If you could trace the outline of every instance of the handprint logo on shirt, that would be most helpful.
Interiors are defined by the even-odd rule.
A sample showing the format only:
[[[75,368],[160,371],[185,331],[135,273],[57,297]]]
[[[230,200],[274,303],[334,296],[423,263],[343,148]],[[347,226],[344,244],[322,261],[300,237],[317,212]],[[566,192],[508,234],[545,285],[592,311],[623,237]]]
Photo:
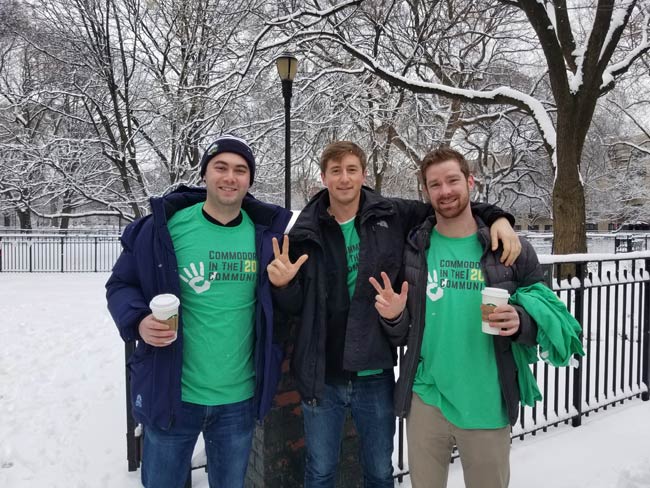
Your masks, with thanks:
[[[210,288],[211,282],[205,279],[205,272],[204,263],[200,261],[198,272],[194,263],[190,263],[190,269],[186,268],[182,268],[186,276],[179,274],[180,278],[186,283],[198,294],[200,294],[206,291]]]
[[[427,286],[426,291],[427,295],[431,301],[436,301],[443,297],[444,292],[444,288],[447,283],[447,279],[442,280],[442,283],[439,283],[437,271],[432,269],[432,272],[427,274]]]

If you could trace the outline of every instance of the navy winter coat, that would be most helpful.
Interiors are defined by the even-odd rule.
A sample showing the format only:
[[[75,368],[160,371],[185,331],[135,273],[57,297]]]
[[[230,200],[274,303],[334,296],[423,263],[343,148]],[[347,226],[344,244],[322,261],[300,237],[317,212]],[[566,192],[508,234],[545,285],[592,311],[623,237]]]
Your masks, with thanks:
[[[140,339],[137,328],[141,320],[150,313],[149,302],[156,294],[171,293],[180,297],[180,284],[175,253],[167,225],[168,220],[176,211],[206,200],[206,189],[182,187],[163,197],[151,199],[152,214],[134,222],[125,229],[121,239],[123,250],[106,285],[108,308],[124,341],[138,340],[136,350],[128,361],[134,417],[139,422],[165,429],[170,428],[181,405],[181,381],[183,342],[183,317],[180,313],[177,340],[166,347],[152,347]],[[248,194],[241,205],[255,224],[256,246],[259,273],[258,278],[255,330],[256,334],[254,358],[256,376],[255,401],[257,416],[260,420],[268,412],[279,380],[283,350],[273,342],[273,310],[266,266],[273,258],[272,237],[281,238],[292,214],[283,208],[261,202]]]

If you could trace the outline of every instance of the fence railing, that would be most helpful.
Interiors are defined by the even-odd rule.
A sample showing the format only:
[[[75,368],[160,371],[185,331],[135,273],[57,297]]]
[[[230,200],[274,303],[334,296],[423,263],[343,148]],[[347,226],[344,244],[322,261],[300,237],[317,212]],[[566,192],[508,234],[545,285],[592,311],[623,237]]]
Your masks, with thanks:
[[[64,235],[30,233],[32,234],[8,234],[0,235],[0,272],[102,272],[111,270],[121,251],[119,236],[113,235],[77,235],[69,233]]]
[[[0,271],[13,272],[80,272],[109,271],[120,252],[119,237],[114,229],[105,228],[89,229],[69,229],[65,230],[51,229],[18,230],[14,229],[0,228]],[[638,234],[588,233],[589,253],[625,253],[649,249],[650,233]],[[552,233],[526,233],[527,237],[539,254],[551,253]]]
[[[522,433],[533,431],[569,418],[574,426],[580,425],[581,417],[632,397],[641,396],[645,400],[649,400],[650,302],[650,252],[645,251],[615,255],[540,256],[546,268],[548,283],[583,327],[583,344],[586,355],[578,361],[578,368],[553,368],[545,363],[538,363],[535,368],[538,381],[546,390],[546,400],[542,402],[541,408],[524,410],[521,420]],[[575,264],[575,275],[561,280],[557,278],[559,267],[567,263]],[[540,414],[542,418],[535,422],[534,417]]]
[[[64,229],[49,227],[37,227],[30,229],[22,229],[18,227],[4,227],[0,226],[0,235],[20,235],[24,236],[35,235],[106,235],[113,236],[121,234],[123,227],[115,225],[113,226],[79,227],[75,227]]]
[[[645,232],[631,233],[588,232],[587,237],[588,253],[625,253],[639,251],[650,250],[650,233]],[[520,231],[519,234],[525,237],[533,246],[538,254],[551,254],[553,243],[553,234],[549,232],[540,232]]]

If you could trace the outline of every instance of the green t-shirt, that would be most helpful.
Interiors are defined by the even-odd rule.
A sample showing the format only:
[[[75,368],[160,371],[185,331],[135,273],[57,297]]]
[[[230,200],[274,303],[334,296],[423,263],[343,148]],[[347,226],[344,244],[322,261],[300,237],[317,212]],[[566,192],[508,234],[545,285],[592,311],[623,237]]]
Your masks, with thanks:
[[[255,380],[253,359],[257,272],[254,224],[242,209],[242,223],[233,227],[225,227],[209,222],[202,213],[203,202],[174,213],[168,224],[176,255],[181,288],[181,309],[183,321],[182,401],[204,405],[220,405],[238,402],[253,397]]]
[[[344,238],[346,252],[347,272],[347,283],[350,299],[353,295],[355,290],[356,281],[358,273],[358,269],[360,242],[359,236],[355,226],[355,220],[354,218],[346,222],[339,224]]]
[[[347,283],[350,299],[354,295],[355,288],[358,272],[360,241],[359,236],[355,226],[355,220],[354,218],[346,222],[339,224],[344,238],[345,243],[347,267],[348,271],[347,276]],[[382,372],[381,368],[380,370],[366,370],[357,372],[357,376],[368,376],[378,374]]]
[[[493,337],[481,331],[481,291],[485,285],[480,263],[482,248],[475,234],[462,238],[451,238],[441,235],[434,229],[431,238],[427,259],[428,283],[426,289],[425,327],[420,358],[413,389],[425,403],[438,407],[448,421],[460,428],[469,429],[488,429],[501,428],[509,424],[499,384]]]

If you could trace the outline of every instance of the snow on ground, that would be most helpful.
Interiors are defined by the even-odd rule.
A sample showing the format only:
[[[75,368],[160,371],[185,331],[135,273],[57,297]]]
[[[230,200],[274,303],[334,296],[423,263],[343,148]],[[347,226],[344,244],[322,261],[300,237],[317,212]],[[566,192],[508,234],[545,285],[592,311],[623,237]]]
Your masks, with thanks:
[[[0,273],[0,332],[4,339],[0,354],[0,488],[127,488],[139,486],[139,473],[128,473],[126,462],[123,345],[105,307],[103,286],[108,274],[22,274]],[[511,488],[650,488],[650,402],[634,400],[583,419],[583,427],[573,428],[565,425],[513,443]],[[456,462],[451,466],[449,488],[463,487],[460,463]],[[208,487],[205,472],[194,471],[194,487]],[[402,486],[406,488],[411,485],[407,476]]]

